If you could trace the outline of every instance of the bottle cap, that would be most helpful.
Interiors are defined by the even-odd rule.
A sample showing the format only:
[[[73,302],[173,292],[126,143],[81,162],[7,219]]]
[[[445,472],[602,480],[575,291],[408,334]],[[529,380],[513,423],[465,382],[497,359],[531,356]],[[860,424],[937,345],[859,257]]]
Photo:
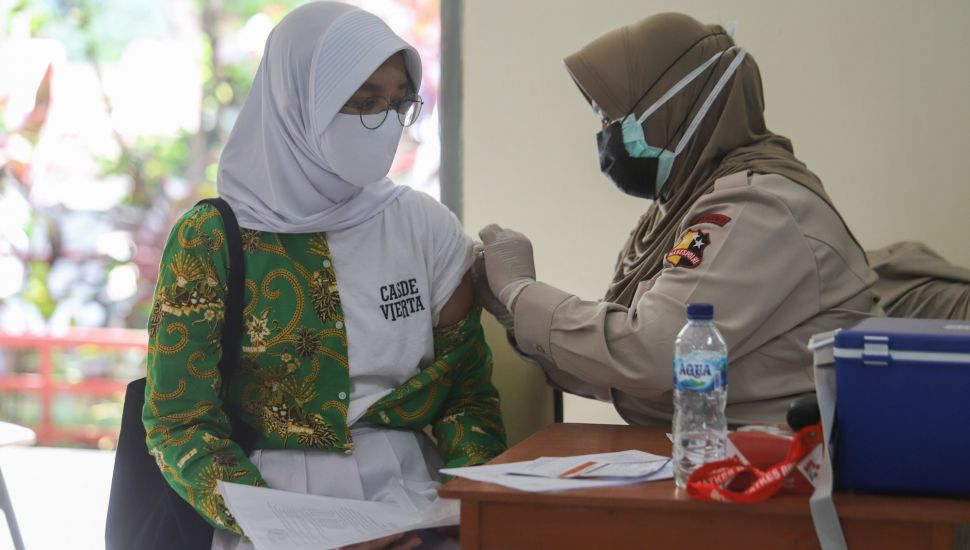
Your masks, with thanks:
[[[708,303],[694,303],[687,305],[687,318],[690,320],[713,320],[713,305]]]

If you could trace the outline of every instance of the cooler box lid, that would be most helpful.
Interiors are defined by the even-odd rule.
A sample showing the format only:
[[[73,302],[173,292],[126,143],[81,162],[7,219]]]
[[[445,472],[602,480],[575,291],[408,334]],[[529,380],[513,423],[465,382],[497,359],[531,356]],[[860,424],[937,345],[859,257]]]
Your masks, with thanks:
[[[887,318],[870,318],[835,334],[834,353],[838,365],[838,359],[861,359],[864,364],[887,364],[891,361],[950,363],[964,363],[970,365],[970,322],[954,320]]]

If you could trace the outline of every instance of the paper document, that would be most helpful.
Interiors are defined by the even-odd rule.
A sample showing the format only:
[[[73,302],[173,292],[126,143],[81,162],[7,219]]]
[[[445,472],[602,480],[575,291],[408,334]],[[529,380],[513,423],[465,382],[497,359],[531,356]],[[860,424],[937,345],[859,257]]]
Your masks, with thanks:
[[[527,491],[540,492],[609,486],[673,478],[673,468],[669,458],[635,450],[567,457],[544,457],[530,461],[459,468],[442,469],[442,473],[474,480],[493,483],[507,487]]]
[[[419,496],[410,498],[402,492],[401,503],[364,501],[303,494],[219,481],[218,486],[231,513],[258,550],[317,550],[354,544],[406,531],[459,524],[459,504],[457,500],[443,499],[428,501]]]
[[[553,478],[641,478],[655,473],[666,465],[670,459],[663,457],[658,457],[646,460],[633,462],[614,462],[603,459],[596,460],[583,457],[542,457],[530,462],[525,463],[520,467],[508,473],[514,474]]]

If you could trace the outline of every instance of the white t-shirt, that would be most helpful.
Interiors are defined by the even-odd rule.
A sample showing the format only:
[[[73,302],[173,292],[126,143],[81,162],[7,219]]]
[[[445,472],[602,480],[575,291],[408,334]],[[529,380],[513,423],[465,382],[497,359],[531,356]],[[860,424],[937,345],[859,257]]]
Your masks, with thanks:
[[[348,425],[353,425],[371,405],[402,384],[434,360],[432,331],[439,314],[473,263],[473,240],[465,234],[459,221],[446,207],[424,193],[408,189],[378,215],[354,227],[327,233],[346,325],[350,371],[350,397]]]

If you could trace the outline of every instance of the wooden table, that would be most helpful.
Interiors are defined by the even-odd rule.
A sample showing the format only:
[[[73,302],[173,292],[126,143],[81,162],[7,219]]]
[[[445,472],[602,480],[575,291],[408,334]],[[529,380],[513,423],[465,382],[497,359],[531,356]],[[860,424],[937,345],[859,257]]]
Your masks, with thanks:
[[[764,503],[753,505],[717,504],[690,500],[671,480],[630,485],[552,493],[528,493],[481,482],[456,478],[439,489],[440,496],[461,499],[461,549],[493,549],[590,548],[600,550],[620,548],[693,548],[730,549],[819,548],[806,496],[777,495]],[[970,500],[839,494],[834,499],[851,549],[952,549],[955,524],[970,523]],[[552,424],[497,457],[492,463],[514,462],[544,456],[563,456],[635,449],[669,456],[672,447],[662,428],[582,424]]]

